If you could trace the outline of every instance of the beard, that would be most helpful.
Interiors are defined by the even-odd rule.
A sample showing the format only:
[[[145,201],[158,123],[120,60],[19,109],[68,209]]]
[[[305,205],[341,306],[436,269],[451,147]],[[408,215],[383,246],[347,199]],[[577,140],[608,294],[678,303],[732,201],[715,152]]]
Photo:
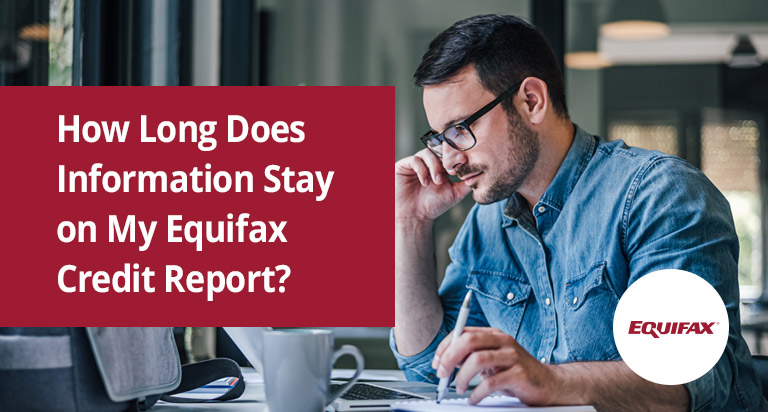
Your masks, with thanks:
[[[507,198],[516,192],[529,176],[539,158],[540,144],[538,134],[522,123],[522,119],[516,111],[512,110],[512,114],[508,114],[509,126],[509,144],[506,148],[506,161],[500,167],[508,166],[504,169],[498,169],[497,174],[490,171],[487,165],[480,164],[472,165],[464,164],[457,168],[456,172],[458,176],[466,176],[482,171],[485,179],[492,179],[490,184],[486,190],[478,189],[477,183],[472,185],[473,191],[473,199],[479,204],[490,204]]]

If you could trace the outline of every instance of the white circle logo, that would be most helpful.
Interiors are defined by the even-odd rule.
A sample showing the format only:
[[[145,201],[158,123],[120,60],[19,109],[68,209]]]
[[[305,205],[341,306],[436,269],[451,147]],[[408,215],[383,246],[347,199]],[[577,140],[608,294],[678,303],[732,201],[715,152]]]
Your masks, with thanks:
[[[689,272],[671,269],[652,272],[640,278],[628,288],[619,301],[614,317],[613,332],[618,351],[625,362],[634,372],[645,379],[658,384],[673,385],[682,384],[695,380],[709,371],[721,357],[727,343],[729,326],[727,311],[719,294],[707,281]]]

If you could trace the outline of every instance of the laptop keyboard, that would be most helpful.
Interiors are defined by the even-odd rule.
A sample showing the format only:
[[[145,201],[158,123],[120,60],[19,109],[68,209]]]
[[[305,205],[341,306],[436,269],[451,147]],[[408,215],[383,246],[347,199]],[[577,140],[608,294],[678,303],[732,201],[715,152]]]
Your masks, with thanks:
[[[362,383],[356,383],[340,398],[347,400],[393,400],[416,399],[424,399],[423,397],[415,396],[405,393],[379,387]],[[342,386],[342,384],[331,384],[331,389],[334,390]]]

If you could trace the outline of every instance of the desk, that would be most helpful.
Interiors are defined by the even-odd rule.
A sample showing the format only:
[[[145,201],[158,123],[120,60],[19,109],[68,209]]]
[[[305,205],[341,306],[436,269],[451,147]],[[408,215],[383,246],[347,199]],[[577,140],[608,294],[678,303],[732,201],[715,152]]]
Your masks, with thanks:
[[[246,385],[246,389],[243,395],[237,400],[218,403],[179,404],[159,402],[151,408],[150,412],[168,412],[191,411],[218,411],[241,412],[268,412],[265,396],[263,383],[252,383]],[[399,370],[364,370],[368,372],[378,375],[394,377],[400,380],[405,380],[403,372]],[[243,368],[244,372],[251,368]]]

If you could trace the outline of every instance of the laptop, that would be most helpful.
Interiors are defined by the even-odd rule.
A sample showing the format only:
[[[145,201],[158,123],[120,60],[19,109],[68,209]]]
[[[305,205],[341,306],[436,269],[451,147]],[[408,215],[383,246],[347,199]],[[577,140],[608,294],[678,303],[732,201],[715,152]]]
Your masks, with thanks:
[[[338,412],[360,411],[362,412],[389,411],[392,403],[412,400],[417,401],[435,399],[437,385],[420,382],[394,381],[358,381],[343,395],[333,402],[332,407]],[[223,327],[251,364],[255,367],[258,372],[262,373],[261,354],[261,340],[263,331],[270,328],[259,328]],[[344,384],[344,380],[332,380],[332,388],[336,388]],[[446,398],[457,398],[462,397],[451,391]]]
[[[382,382],[372,381],[362,382],[358,381],[343,395],[331,404],[337,412],[360,411],[389,411],[392,403],[397,402],[427,400],[436,398],[436,385],[419,382],[393,381]],[[331,381],[332,390],[342,385],[344,381]]]

